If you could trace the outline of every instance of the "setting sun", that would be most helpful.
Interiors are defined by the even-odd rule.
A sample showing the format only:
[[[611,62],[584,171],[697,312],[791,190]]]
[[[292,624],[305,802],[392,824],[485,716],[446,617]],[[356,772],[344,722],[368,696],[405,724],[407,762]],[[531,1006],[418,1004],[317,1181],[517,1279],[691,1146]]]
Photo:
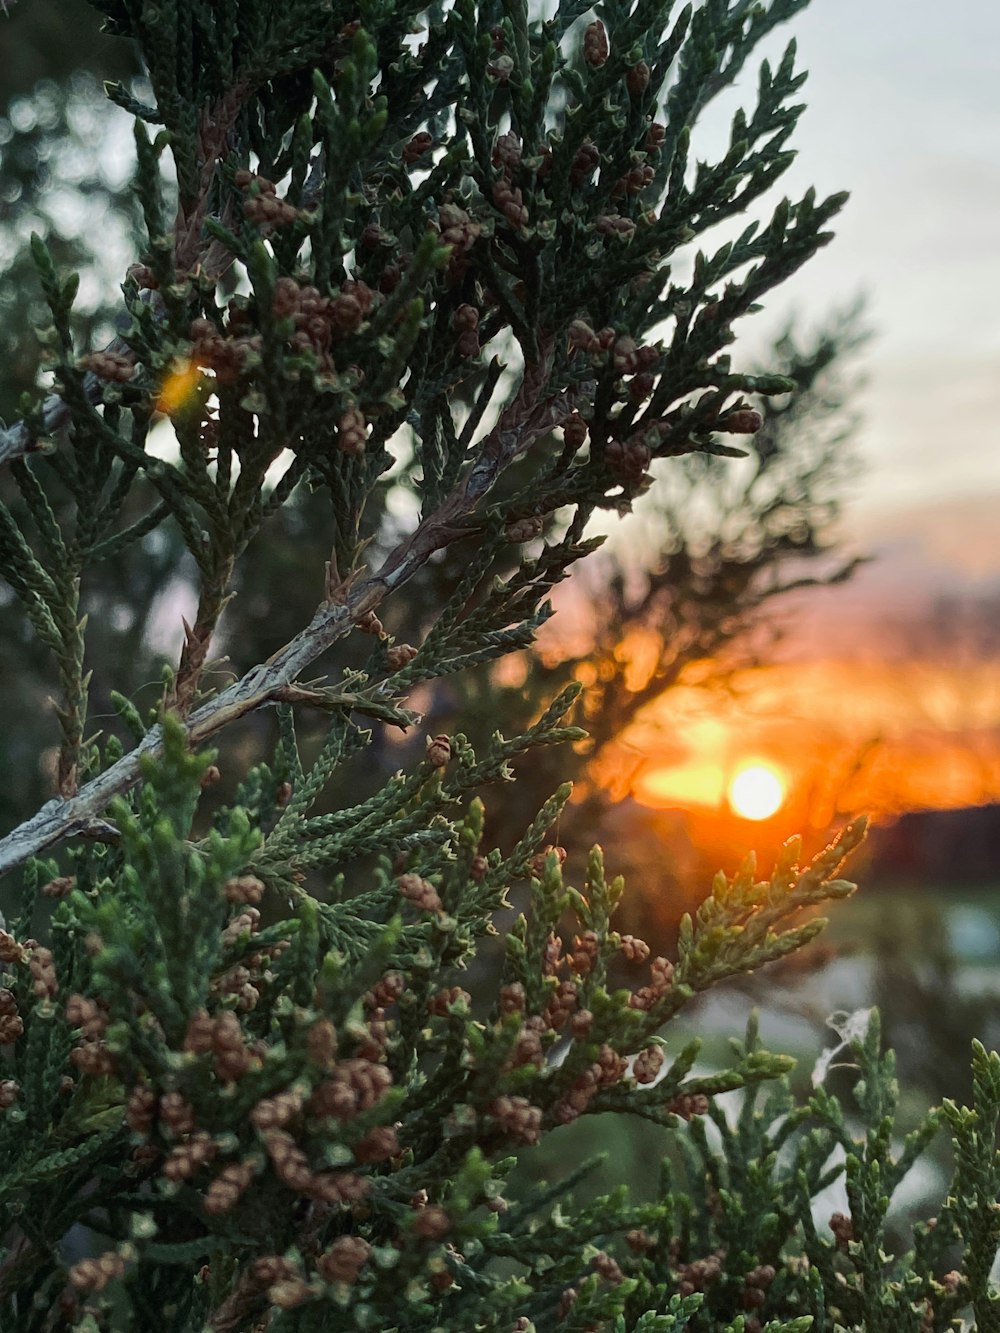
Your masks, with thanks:
[[[763,764],[751,764],[738,770],[729,784],[727,795],[730,806],[735,813],[744,819],[757,821],[769,818],[779,809],[784,799],[785,791],[783,780],[775,769]]]

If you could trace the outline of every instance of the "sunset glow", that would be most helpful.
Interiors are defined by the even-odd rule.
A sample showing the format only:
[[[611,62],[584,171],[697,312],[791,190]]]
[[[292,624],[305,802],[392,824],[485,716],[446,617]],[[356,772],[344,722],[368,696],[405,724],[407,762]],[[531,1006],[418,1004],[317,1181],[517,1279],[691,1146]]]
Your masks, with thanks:
[[[744,766],[735,773],[728,787],[727,795],[730,806],[735,813],[744,819],[758,821],[767,819],[777,812],[783,803],[785,792],[783,781],[775,768],[757,763]]]
[[[725,772],[719,763],[693,761],[669,767],[650,768],[635,781],[635,793],[639,800],[655,808],[675,808],[686,809],[694,807],[719,808],[725,795]]]
[[[630,795],[646,807],[749,817],[728,792],[736,772],[757,764],[778,774],[782,789],[779,804],[760,819],[779,814],[788,834],[809,827],[824,829],[833,821],[866,812],[876,819],[892,819],[909,810],[957,809],[1000,801],[1000,676],[993,661],[946,664],[902,659],[890,662],[821,660],[784,662],[739,674],[725,692],[679,686],[650,705],[619,740],[607,746],[591,769],[594,780],[617,799]]]

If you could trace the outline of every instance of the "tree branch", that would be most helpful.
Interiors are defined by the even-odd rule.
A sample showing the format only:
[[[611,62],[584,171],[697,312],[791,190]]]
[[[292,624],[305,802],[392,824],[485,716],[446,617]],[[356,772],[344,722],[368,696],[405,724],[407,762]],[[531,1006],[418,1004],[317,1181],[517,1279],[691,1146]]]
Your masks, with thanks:
[[[434,552],[469,534],[468,522],[504,470],[542,436],[561,424],[574,411],[581,390],[566,390],[553,399],[544,399],[549,363],[526,369],[520,388],[480,446],[477,459],[434,514],[428,516],[388,557],[379,572],[354,583],[337,601],[323,601],[309,625],[267,661],[252,668],[241,679],[193,711],[184,723],[190,746],[202,744],[232,722],[274,701],[306,668],[397,588],[412,578]],[[141,779],[143,757],[155,757],[162,751],[162,730],[158,725],[132,750],[70,798],[49,800],[39,811],[0,840],[0,876],[67,837],[90,833],[113,797],[130,789]]]

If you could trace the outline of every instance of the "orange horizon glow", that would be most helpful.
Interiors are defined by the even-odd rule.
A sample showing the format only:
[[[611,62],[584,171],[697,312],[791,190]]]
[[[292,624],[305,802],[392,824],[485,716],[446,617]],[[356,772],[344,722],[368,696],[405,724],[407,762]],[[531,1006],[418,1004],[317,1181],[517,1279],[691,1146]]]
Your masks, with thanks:
[[[721,806],[725,795],[726,783],[725,771],[719,763],[696,762],[649,769],[636,779],[632,794],[642,803],[655,808],[677,807],[684,808],[692,807],[717,808]]]
[[[862,812],[886,819],[917,809],[954,809],[1000,801],[1000,675],[990,663],[943,665],[917,661],[811,661],[787,662],[740,673],[722,690],[677,686],[649,705],[632,725],[596,758],[590,773],[616,799],[627,795],[650,808],[688,810],[692,815],[749,817],[726,792],[738,771],[752,765],[775,771],[781,783],[781,801],[766,815],[792,827],[822,829],[837,820]]]

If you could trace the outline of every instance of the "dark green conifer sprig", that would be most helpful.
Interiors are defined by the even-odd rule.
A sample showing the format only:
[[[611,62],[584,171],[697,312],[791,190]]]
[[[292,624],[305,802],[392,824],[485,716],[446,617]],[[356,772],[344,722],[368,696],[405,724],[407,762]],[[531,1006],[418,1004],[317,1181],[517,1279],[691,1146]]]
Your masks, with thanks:
[[[435,741],[407,799],[443,837],[368,871],[348,853],[338,902],[318,902],[282,874],[271,880],[259,820],[266,790],[274,797],[265,822],[280,830],[288,794],[261,772],[249,785],[259,810],[223,809],[205,836],[191,836],[212,756],[190,753],[180,721],[168,719],[163,757],[146,761],[143,786],[111,807],[118,840],[81,849],[73,877],[51,880],[53,949],[5,935],[0,940],[9,971],[4,1014],[20,1024],[0,1119],[5,1227],[26,1212],[36,1220],[0,1272],[0,1297],[20,1333],[18,1290],[116,1294],[133,1328],[149,1327],[156,1301],[166,1301],[180,1327],[224,1327],[234,1306],[274,1328],[308,1328],[333,1318],[406,1326],[503,1328],[515,1320],[613,1323],[638,1293],[668,1321],[698,1303],[675,1304],[676,1288],[623,1274],[617,1255],[623,1235],[656,1220],[617,1194],[586,1206],[569,1226],[553,1205],[573,1184],[497,1212],[517,1155],[554,1127],[609,1108],[674,1127],[723,1090],[750,1087],[788,1067],[786,1062],[754,1050],[713,1076],[694,1076],[692,1049],[681,1054],[658,1084],[666,1046],[649,1035],[652,1004],[677,987],[680,1004],[689,993],[665,959],[652,960],[650,986],[608,992],[605,971],[612,958],[641,961],[646,946],[614,933],[610,920],[624,885],[607,878],[599,849],[591,854],[583,891],[564,884],[558,855],[540,846],[569,791],[555,795],[509,855],[484,848],[484,806],[467,798],[463,767],[482,779],[502,774],[509,746],[479,760]],[[461,986],[512,886],[531,873],[533,908],[506,937],[510,971],[489,1014]],[[68,1269],[52,1246],[75,1223],[104,1237],[104,1258]],[[832,854],[805,873],[809,902],[841,889],[829,879]],[[563,699],[519,745],[552,743],[559,736]],[[296,890],[293,914],[264,926],[270,892]],[[695,933],[706,966],[715,952],[739,966],[720,931],[706,939]],[[563,946],[553,929],[569,907],[581,933]],[[762,935],[761,956],[779,956],[781,935]],[[51,868],[34,862],[27,886],[35,893]],[[348,841],[358,819],[325,836]],[[734,895],[734,921],[746,907],[746,888]],[[500,1256],[517,1264],[514,1278],[495,1265]],[[389,831],[379,850],[406,846]],[[208,1284],[195,1276],[204,1262],[216,1277]],[[788,911],[796,912],[804,894],[791,890]]]
[[[997,1086],[988,1069],[990,1058],[978,1044],[972,1053],[976,1079],[976,1109],[948,1106],[932,1111],[905,1136],[897,1126],[897,1090],[891,1054],[881,1052],[877,1012],[859,1012],[845,1029],[844,1053],[855,1078],[855,1106],[837,1101],[820,1082],[807,1102],[796,1102],[784,1081],[750,1087],[737,1110],[713,1102],[693,1118],[664,1164],[660,1203],[652,1209],[628,1271],[660,1276],[665,1262],[679,1289],[703,1293],[703,1302],[687,1326],[694,1333],[729,1327],[742,1309],[746,1330],[769,1328],[794,1317],[811,1321],[801,1326],[826,1331],[950,1330],[961,1326],[960,1315],[975,1311],[976,1327],[987,1327],[995,1295],[980,1283],[983,1254],[996,1252],[996,1239],[985,1237],[977,1204],[957,1218],[954,1205],[971,1178],[966,1167],[979,1150],[968,1126],[989,1121],[996,1114]],[[900,1184],[924,1153],[944,1122],[952,1130],[956,1153],[955,1175],[938,1216],[916,1226],[912,1251],[901,1253],[890,1218]],[[992,1197],[982,1165],[995,1159],[993,1139],[975,1172],[981,1199]],[[750,1020],[745,1047],[734,1042],[737,1058],[760,1050],[755,1019]],[[831,1187],[842,1181],[844,1212],[831,1203]],[[643,1297],[629,1309],[647,1308]]]
[[[952,1136],[956,1166],[954,1179],[939,1220],[942,1236],[929,1236],[925,1230],[917,1239],[937,1258],[949,1239],[964,1241],[964,1259],[958,1282],[953,1279],[934,1291],[940,1305],[946,1310],[960,1303],[970,1302],[978,1328],[990,1328],[1000,1316],[1000,1297],[991,1278],[1000,1239],[996,1203],[1000,1193],[1000,1155],[997,1148],[997,1127],[1000,1116],[1000,1060],[995,1052],[988,1052],[979,1041],[972,1042],[973,1107],[962,1107],[947,1098],[942,1107],[943,1117]]]

